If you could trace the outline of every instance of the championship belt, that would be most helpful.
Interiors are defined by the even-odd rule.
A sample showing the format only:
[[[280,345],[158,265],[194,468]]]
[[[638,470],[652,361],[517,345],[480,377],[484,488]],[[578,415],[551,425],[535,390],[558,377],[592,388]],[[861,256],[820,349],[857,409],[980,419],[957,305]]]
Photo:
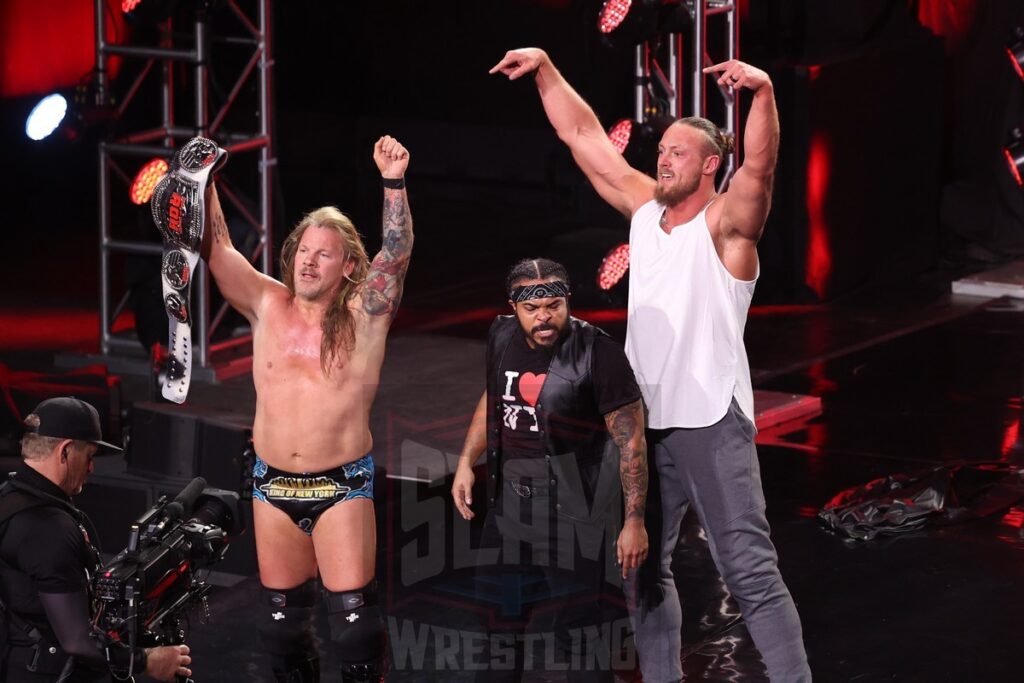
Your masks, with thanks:
[[[169,353],[162,392],[164,398],[176,403],[184,403],[190,384],[192,348],[190,298],[191,284],[199,259],[206,216],[205,191],[211,175],[223,165],[228,153],[211,140],[196,136],[178,150],[171,162],[170,171],[156,184],[151,201],[153,218],[164,242],[161,270],[163,300],[169,320]]]

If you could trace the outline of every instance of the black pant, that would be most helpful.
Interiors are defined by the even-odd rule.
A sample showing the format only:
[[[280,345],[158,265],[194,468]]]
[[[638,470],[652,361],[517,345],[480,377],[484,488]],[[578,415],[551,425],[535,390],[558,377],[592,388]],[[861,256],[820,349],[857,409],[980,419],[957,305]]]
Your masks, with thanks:
[[[467,668],[476,669],[480,683],[520,682],[525,671],[563,672],[569,682],[610,683],[614,680],[612,664],[617,658],[613,652],[618,634],[613,623],[625,624],[621,591],[607,580],[606,562],[614,547],[608,543],[608,530],[591,525],[584,529],[557,515],[551,498],[545,488],[530,485],[527,498],[521,485],[517,494],[510,481],[504,483],[497,506],[486,517],[480,542],[481,548],[500,548],[497,563],[477,567],[476,590],[483,617],[480,631],[486,635],[483,653],[476,653]]]

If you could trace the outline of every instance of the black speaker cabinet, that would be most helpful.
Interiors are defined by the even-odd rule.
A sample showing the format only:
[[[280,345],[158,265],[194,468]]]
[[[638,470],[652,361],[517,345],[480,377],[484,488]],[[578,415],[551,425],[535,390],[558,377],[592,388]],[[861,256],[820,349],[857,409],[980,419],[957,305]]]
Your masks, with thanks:
[[[251,471],[253,466],[251,444],[251,427],[222,418],[214,417],[206,417],[200,424],[198,431],[197,466],[198,476],[204,477],[209,485],[233,491],[237,491],[247,497],[251,494],[246,488],[251,488]]]
[[[143,476],[190,480],[198,475],[204,477],[208,485],[242,493],[252,465],[248,458],[251,435],[251,420],[249,416],[169,404],[140,402],[133,407],[129,424],[130,429],[126,459],[128,473]]]
[[[170,409],[154,404],[138,403],[132,409],[129,421],[129,437],[125,456],[128,472],[144,476],[169,477],[179,479],[190,479],[197,476],[196,458],[198,454],[200,421],[198,415],[182,409]]]

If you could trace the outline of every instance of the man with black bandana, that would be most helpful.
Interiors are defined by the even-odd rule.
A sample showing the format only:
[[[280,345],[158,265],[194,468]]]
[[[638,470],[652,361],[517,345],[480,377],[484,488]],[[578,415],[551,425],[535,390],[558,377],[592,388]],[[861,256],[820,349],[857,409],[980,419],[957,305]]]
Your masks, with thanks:
[[[92,468],[92,460],[99,450],[119,452],[119,448],[103,442],[98,413],[91,405],[74,398],[61,397],[42,401],[24,421],[28,430],[22,441],[23,462],[0,490],[0,681],[11,683],[87,682],[110,677],[109,665],[124,672],[133,671],[166,681],[191,674],[189,648],[184,645],[158,647],[146,650],[113,644],[108,650],[94,637],[89,609],[89,578],[99,565],[99,554],[88,538],[92,522],[72,504],[71,496],[79,494]]]
[[[607,587],[616,577],[605,570],[612,541],[623,579],[645,559],[648,545],[643,519],[648,485],[642,397],[622,348],[601,330],[569,315],[569,278],[563,266],[545,258],[520,261],[512,269],[505,284],[514,315],[498,317],[490,329],[487,357],[487,390],[480,399],[460,457],[452,492],[458,512],[467,520],[472,519],[473,465],[484,451],[488,451],[487,514],[480,546],[500,548],[499,565],[541,574],[550,597],[534,605],[529,620],[530,631],[545,631],[554,650],[541,659],[566,673],[569,681],[613,681],[608,643],[601,640],[602,599]],[[489,682],[520,679],[527,662],[537,659],[524,651],[518,625],[502,634],[491,632],[481,660],[465,663]],[[499,640],[512,639],[515,660],[491,655]],[[616,540],[614,534],[618,519],[620,486],[624,498],[625,520]],[[493,565],[482,568],[482,575],[502,569]]]

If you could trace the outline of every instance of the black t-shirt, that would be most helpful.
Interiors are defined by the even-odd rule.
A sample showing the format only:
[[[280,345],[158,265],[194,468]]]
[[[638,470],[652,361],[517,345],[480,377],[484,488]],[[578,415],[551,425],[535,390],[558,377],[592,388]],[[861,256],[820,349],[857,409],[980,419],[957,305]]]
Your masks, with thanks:
[[[0,595],[12,611],[41,632],[46,643],[54,644],[58,642],[49,617],[61,625],[61,646],[76,654],[74,673],[69,680],[77,682],[107,680],[109,676],[106,656],[99,642],[92,635],[87,594],[89,579],[98,564],[99,557],[92,545],[85,525],[92,526],[60,488],[23,463],[15,473],[17,481],[72,507],[66,510],[58,503],[24,509],[10,517],[0,528]],[[108,651],[112,665],[126,670],[133,654],[136,671],[144,669],[146,660],[142,648],[131,649],[122,644],[111,646]],[[20,635],[18,627],[9,630],[12,645],[31,645],[31,638]],[[39,497],[11,487],[0,497],[28,496],[30,500]],[[39,594],[48,594],[49,614],[43,607]]]
[[[543,453],[535,407],[540,395],[554,351],[553,347],[530,348],[523,334],[516,334],[503,357],[499,372],[499,381],[502,427],[502,455],[508,459],[541,457]],[[597,411],[604,415],[641,398],[641,393],[622,347],[605,335],[597,335],[594,342],[592,380]]]

